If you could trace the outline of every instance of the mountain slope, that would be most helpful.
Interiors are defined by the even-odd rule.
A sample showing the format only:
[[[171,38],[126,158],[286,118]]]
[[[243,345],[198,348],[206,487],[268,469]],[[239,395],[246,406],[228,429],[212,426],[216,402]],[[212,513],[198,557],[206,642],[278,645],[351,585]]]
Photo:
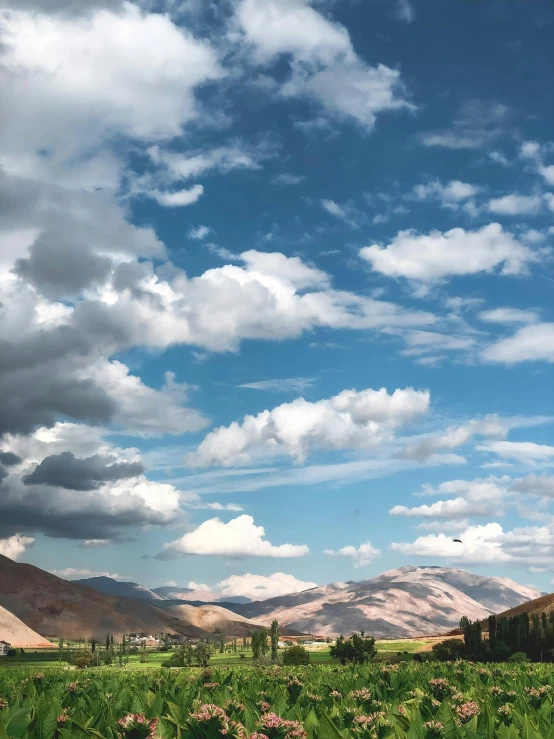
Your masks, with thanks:
[[[500,578],[486,578],[462,570],[428,567],[403,567],[360,582],[335,584],[233,608],[236,612],[266,626],[275,618],[283,625],[306,632],[331,636],[363,630],[379,638],[394,638],[438,634],[457,625],[461,616],[465,615],[473,620],[486,618],[491,612],[499,610],[499,605],[506,603],[515,606],[539,594],[537,590]]]
[[[13,614],[4,608],[0,606],[0,640],[6,641],[13,647],[28,647],[35,648],[50,647],[54,646],[53,644],[32,630]]]
[[[183,604],[169,606],[163,609],[176,617],[184,620],[206,631],[212,632],[219,628],[227,637],[242,637],[251,635],[252,631],[261,626],[246,618],[217,605],[195,606]]]
[[[151,590],[135,582],[122,582],[109,577],[99,576],[90,578],[75,580],[73,582],[89,587],[106,594],[148,601],[156,601],[165,600],[162,596]]]
[[[535,614],[539,615],[544,612],[548,614],[554,610],[554,594],[546,594],[522,604],[506,610],[496,615],[499,617],[509,618],[526,612],[530,616]],[[488,623],[484,622],[483,624],[484,630],[488,630]]]
[[[191,638],[204,637],[206,632],[156,608],[151,604],[138,600],[104,594],[88,587],[61,579],[34,566],[18,563],[0,555],[0,604],[33,630],[44,636],[70,638],[94,637],[104,639],[107,633],[120,634],[134,632],[158,633],[163,632],[178,633]]]

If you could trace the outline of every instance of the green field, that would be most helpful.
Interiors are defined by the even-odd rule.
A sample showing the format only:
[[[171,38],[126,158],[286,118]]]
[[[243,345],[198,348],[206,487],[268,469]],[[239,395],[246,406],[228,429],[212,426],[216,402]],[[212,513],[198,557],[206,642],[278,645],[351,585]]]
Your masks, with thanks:
[[[208,669],[190,668],[138,670],[130,666],[124,669],[93,669],[69,673],[60,669],[7,668],[0,671],[0,738],[5,739],[218,739],[388,739],[460,739],[554,739],[554,672],[550,664],[506,665],[482,665],[466,662],[446,663],[409,661],[399,665],[379,663],[347,666],[319,665],[296,668],[215,665]]]

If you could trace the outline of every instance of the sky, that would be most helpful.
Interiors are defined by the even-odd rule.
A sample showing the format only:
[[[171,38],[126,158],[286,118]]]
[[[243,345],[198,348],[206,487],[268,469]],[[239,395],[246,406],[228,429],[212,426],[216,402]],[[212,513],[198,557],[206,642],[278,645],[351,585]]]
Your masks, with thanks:
[[[404,565],[450,566],[510,578],[551,591],[554,578],[553,300],[554,184],[553,6],[545,0],[451,0],[90,0],[0,0],[0,428],[0,553],[71,579],[104,574],[154,587],[169,583],[196,591],[197,597],[268,597],[336,581],[359,580]]]

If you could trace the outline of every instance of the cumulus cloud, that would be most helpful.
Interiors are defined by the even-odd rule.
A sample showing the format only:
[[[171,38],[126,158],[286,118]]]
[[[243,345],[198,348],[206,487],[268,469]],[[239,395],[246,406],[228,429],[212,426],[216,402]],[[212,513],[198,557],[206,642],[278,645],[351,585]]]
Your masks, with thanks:
[[[496,513],[504,504],[506,497],[506,480],[495,478],[469,480],[455,480],[442,483],[435,489],[426,487],[425,494],[444,495],[452,495],[456,497],[414,507],[396,505],[388,511],[390,515],[453,520],[476,516],[488,516]]]
[[[116,580],[125,580],[126,577],[118,574],[102,571],[94,571],[86,569],[66,568],[62,569],[56,569],[50,570],[51,573],[63,579],[72,580],[85,579],[97,577],[107,577]]]
[[[346,546],[336,551],[332,550],[325,550],[325,554],[329,556],[350,558],[354,561],[354,565],[356,568],[368,565],[380,554],[380,550],[373,547],[369,540],[357,547],[350,545]]]
[[[513,364],[528,361],[541,361],[554,362],[554,323],[539,323],[519,328],[512,336],[500,340],[485,348],[480,356],[486,361]]]
[[[543,526],[518,527],[511,530],[504,531],[501,525],[496,522],[491,522],[484,525],[472,525],[457,534],[462,543],[454,543],[451,537],[441,533],[422,536],[410,543],[392,543],[391,550],[410,556],[445,559],[466,564],[506,563],[534,567],[541,566],[551,570],[554,552],[554,527],[551,523]]]
[[[440,451],[454,449],[464,445],[477,435],[486,437],[505,436],[508,430],[507,426],[496,414],[479,419],[474,419],[463,425],[450,427],[440,434],[427,436],[405,446],[396,455],[401,458],[422,460]]]
[[[172,192],[161,192],[157,190],[153,190],[147,193],[149,197],[154,198],[159,205],[169,207],[181,207],[190,205],[196,203],[205,191],[202,185],[197,184],[191,187]]]
[[[96,489],[105,482],[140,476],[144,473],[144,468],[141,462],[118,462],[116,457],[111,458],[100,455],[96,455],[83,459],[78,459],[72,452],[66,451],[58,455],[52,455],[44,458],[31,473],[22,478],[25,485],[41,484],[73,490],[84,491]]]
[[[479,313],[479,319],[486,322],[501,324],[528,324],[535,323],[540,319],[536,312],[529,310],[525,310],[507,307],[502,307],[485,311]]]
[[[515,275],[524,273],[530,263],[536,260],[534,253],[527,247],[519,242],[510,232],[504,231],[499,223],[492,223],[474,231],[467,231],[462,228],[456,228],[444,233],[433,231],[428,234],[421,234],[414,230],[402,231],[386,246],[375,244],[362,248],[360,252],[361,257],[369,262],[374,270],[390,277],[402,277],[413,280],[426,281],[436,281],[455,276],[473,274],[498,270],[505,275]]]
[[[490,452],[504,458],[517,460],[521,462],[532,462],[547,461],[554,458],[554,446],[539,444],[532,442],[491,441],[487,442],[476,447],[479,451]]]
[[[202,240],[208,236],[212,229],[204,225],[200,225],[191,229],[188,234],[188,238],[195,240]]]
[[[382,64],[369,66],[356,54],[346,28],[314,9],[307,0],[240,0],[236,10],[236,22],[247,43],[253,48],[255,62],[263,66],[270,66],[285,58],[290,65],[290,76],[281,88],[281,95],[288,97],[305,97],[313,100],[334,116],[352,119],[369,130],[373,128],[377,115],[383,111],[414,108],[407,102],[399,71]]]
[[[531,215],[536,214],[541,210],[543,199],[538,195],[527,196],[514,193],[497,198],[491,199],[488,204],[488,208],[489,212],[499,215]]]
[[[489,144],[501,136],[506,132],[511,114],[511,110],[502,104],[486,102],[478,99],[473,99],[464,103],[460,108],[452,123],[452,127],[423,132],[420,137],[421,143],[427,147],[436,147],[456,150],[471,149],[479,149]]]
[[[395,13],[397,19],[403,21],[407,23],[412,23],[415,18],[415,12],[412,4],[407,0],[397,0],[397,5]]]
[[[180,494],[172,484],[150,481],[145,477],[138,450],[118,448],[103,438],[103,430],[67,423],[58,423],[50,429],[42,428],[29,435],[6,435],[0,446],[11,449],[22,461],[16,466],[8,468],[9,475],[4,479],[0,507],[0,534],[10,535],[16,532],[40,531],[50,536],[86,540],[95,541],[108,539],[121,542],[130,528],[173,523],[181,518]]]
[[[430,199],[434,199],[439,201],[442,207],[455,210],[462,207],[471,212],[477,209],[472,199],[480,192],[481,188],[475,185],[457,180],[452,180],[445,184],[437,180],[423,184],[419,184],[414,187],[412,197],[418,200],[423,201]]]
[[[267,576],[257,575],[249,573],[241,575],[233,575],[219,582],[216,587],[222,597],[244,596],[254,600],[263,600],[288,594],[300,592],[318,586],[315,582],[301,580],[292,575],[281,572],[277,572]]]
[[[301,398],[264,411],[256,416],[246,415],[241,424],[235,422],[227,427],[219,427],[207,435],[196,451],[188,455],[187,463],[192,466],[208,466],[213,464],[234,465],[249,463],[253,458],[278,454],[289,456],[298,461],[304,460],[310,451],[316,449],[335,449],[370,448],[393,438],[396,429],[427,413],[430,397],[429,391],[417,391],[411,388],[395,390],[391,395],[383,387],[379,390],[346,390],[331,398],[311,403]]]
[[[19,534],[15,534],[8,538],[0,539],[0,555],[7,557],[12,560],[16,560],[30,547],[34,544],[35,540],[33,537],[23,536]]]
[[[291,544],[273,545],[265,537],[265,529],[261,526],[256,526],[252,516],[244,514],[225,523],[218,518],[210,519],[204,522],[194,530],[185,534],[178,540],[165,544],[163,550],[158,557],[163,558],[188,554],[205,555],[220,555],[236,557],[243,557],[247,556],[277,558],[301,557],[309,553],[308,546]]]
[[[263,391],[290,392],[302,392],[307,389],[312,387],[315,381],[314,378],[304,377],[296,377],[292,378],[272,379],[240,384],[238,387]]]
[[[181,132],[183,124],[193,118],[197,112],[194,90],[198,85],[221,76],[216,54],[208,45],[195,39],[184,29],[173,24],[167,15],[144,12],[132,2],[124,2],[117,9],[95,8],[82,17],[13,11],[2,15],[2,64],[11,73],[4,78],[3,91],[7,111],[14,111],[3,119],[3,140],[13,153],[32,151],[41,146],[47,146],[58,154],[73,154],[86,144],[89,148],[115,132],[137,138],[147,139],[177,136]]]

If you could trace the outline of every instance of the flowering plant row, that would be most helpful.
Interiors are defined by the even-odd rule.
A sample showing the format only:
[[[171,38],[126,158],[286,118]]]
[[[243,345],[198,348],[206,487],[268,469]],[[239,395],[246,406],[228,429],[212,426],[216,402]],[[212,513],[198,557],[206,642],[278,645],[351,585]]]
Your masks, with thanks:
[[[449,739],[554,739],[554,674],[549,665],[482,665],[465,662],[448,663],[413,663],[397,665],[374,664],[345,667],[315,666],[287,669],[275,666],[264,668],[247,667],[206,670],[187,668],[147,672],[128,670],[90,670],[79,680],[56,668],[43,673],[8,668],[0,670],[0,739],[218,739],[412,739],[440,738]]]

